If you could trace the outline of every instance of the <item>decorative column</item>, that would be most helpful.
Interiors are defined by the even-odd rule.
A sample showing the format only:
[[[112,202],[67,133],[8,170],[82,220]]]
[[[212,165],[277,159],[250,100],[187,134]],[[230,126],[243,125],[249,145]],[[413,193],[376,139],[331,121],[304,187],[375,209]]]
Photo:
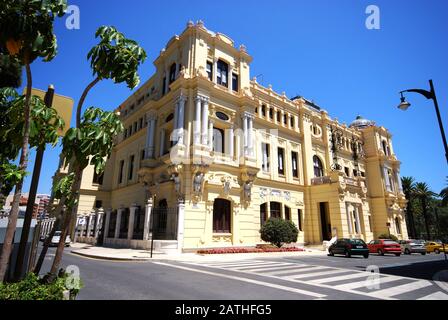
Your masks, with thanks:
[[[94,235],[95,239],[99,240],[98,239],[98,235],[101,228],[104,217],[104,212],[103,208],[99,208],[97,212],[96,226]]]
[[[184,145],[184,119],[186,98],[185,96],[181,96],[178,101],[178,117],[177,130],[178,132],[176,136],[180,145]]]
[[[350,234],[353,234],[353,227],[351,217],[351,212],[353,207],[352,207],[350,203],[346,202],[346,212],[348,228],[350,230],[348,230]]]
[[[356,219],[356,223],[357,229],[359,234],[362,234],[361,224],[360,221],[359,210],[358,206],[354,206],[354,211]]]
[[[232,159],[234,159],[234,128],[232,125],[229,130],[228,128],[227,143],[228,148],[226,151],[231,158]]]
[[[402,193],[403,193],[402,180],[401,182],[400,172],[398,169],[396,172],[396,177],[399,189],[399,192]]]
[[[217,76],[218,70],[217,65],[218,59],[216,58],[214,58],[213,70],[212,75],[213,73],[213,82],[217,84]]]
[[[203,145],[207,145],[208,141],[208,111],[208,98],[204,98],[202,102],[202,143]]]
[[[137,205],[135,204],[133,204],[130,209],[130,213],[128,225],[128,232],[127,239],[130,240],[133,238],[134,223],[135,217],[135,213],[137,209]]]
[[[383,175],[385,183],[386,189],[387,191],[391,191],[391,187],[389,177],[388,170],[386,166],[383,166]]]
[[[156,119],[156,115],[151,113],[148,117],[147,136],[145,150],[146,148],[146,159],[150,159],[154,158],[154,139],[155,135]]]
[[[119,237],[120,227],[121,221],[122,211],[124,211],[124,209],[118,209],[117,212],[116,225],[114,237],[116,239],[120,238]]]
[[[201,143],[201,105],[202,101],[201,97],[197,96],[195,100],[196,104],[195,108],[195,112],[194,131],[194,144],[196,144],[196,145]]]
[[[244,155],[247,156],[248,154],[248,121],[247,114],[245,113],[243,113],[243,124],[244,142]]]
[[[144,228],[143,240],[149,240],[149,237],[150,231],[152,232],[150,224],[151,222],[151,214],[153,205],[153,201],[152,198],[149,198],[146,203],[145,207],[145,211]]]
[[[213,121],[211,120],[209,120],[208,131],[208,148],[209,146],[210,150],[213,150],[213,130],[214,126],[213,125]]]
[[[164,155],[165,151],[165,139],[166,131],[165,129],[161,129],[160,136],[160,143],[159,156],[162,157]]]
[[[179,105],[178,101],[175,102],[174,111],[173,129],[172,138],[174,143],[176,143],[178,139],[177,130],[178,132],[178,125],[179,109]]]
[[[105,242],[106,238],[108,238],[109,227],[110,223],[110,218],[112,210],[113,209],[108,208],[106,211],[106,216],[105,229],[103,233],[103,242]]]
[[[233,85],[233,66],[231,65],[229,65],[228,76],[228,90],[231,94],[233,92],[233,88],[231,87],[233,87],[232,83]]]
[[[184,217],[185,205],[183,201],[179,201],[178,206],[178,222],[177,239],[178,253],[182,253],[182,251],[184,240]]]
[[[254,143],[253,134],[253,118],[250,114],[250,116],[248,116],[248,156],[252,156],[254,155],[253,150],[253,141]]]
[[[86,237],[91,237],[91,233],[93,226],[94,228],[95,218],[95,212],[93,209],[91,213],[88,217],[89,221],[89,222],[87,230]]]

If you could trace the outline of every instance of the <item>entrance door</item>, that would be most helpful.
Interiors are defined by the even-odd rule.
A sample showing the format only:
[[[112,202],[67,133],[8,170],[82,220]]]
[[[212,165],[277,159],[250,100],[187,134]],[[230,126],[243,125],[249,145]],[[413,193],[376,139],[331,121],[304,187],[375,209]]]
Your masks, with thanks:
[[[332,237],[331,230],[331,223],[328,210],[327,211],[328,206],[328,202],[320,202],[319,205],[320,212],[321,230],[322,240],[331,240],[331,235]]]

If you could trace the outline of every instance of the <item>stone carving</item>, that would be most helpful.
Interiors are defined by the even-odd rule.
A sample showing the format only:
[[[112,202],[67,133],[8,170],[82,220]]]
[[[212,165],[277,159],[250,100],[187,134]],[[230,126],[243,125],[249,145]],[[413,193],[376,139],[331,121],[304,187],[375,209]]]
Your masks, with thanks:
[[[204,174],[203,172],[199,172],[195,174],[193,181],[193,189],[195,193],[201,193],[202,191],[202,183],[204,179]]]
[[[231,178],[227,176],[223,176],[221,179],[221,181],[223,184],[223,192],[225,196],[228,196],[232,187],[231,184]]]
[[[260,198],[265,198],[267,196],[268,192],[268,190],[264,188],[260,188],[259,191]]]
[[[291,197],[291,195],[289,191],[285,191],[284,194],[284,198],[286,201],[290,201]]]
[[[243,186],[244,198],[244,199],[246,202],[247,203],[251,201],[251,197],[252,191],[253,182],[251,181],[246,181]]]

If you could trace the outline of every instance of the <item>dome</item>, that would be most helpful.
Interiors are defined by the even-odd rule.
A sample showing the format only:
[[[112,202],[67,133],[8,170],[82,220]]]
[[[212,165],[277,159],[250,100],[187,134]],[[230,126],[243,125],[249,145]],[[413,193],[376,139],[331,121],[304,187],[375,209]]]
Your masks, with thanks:
[[[351,123],[349,127],[352,128],[356,128],[360,129],[372,126],[376,125],[375,124],[374,122],[366,119],[359,115],[358,115],[355,120]]]

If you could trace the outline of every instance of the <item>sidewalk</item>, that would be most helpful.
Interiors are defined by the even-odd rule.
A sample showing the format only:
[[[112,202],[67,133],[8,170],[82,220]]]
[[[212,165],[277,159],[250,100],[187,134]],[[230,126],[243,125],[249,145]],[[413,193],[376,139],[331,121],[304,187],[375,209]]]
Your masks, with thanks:
[[[246,259],[254,259],[272,257],[291,257],[317,255],[326,255],[324,251],[313,248],[304,247],[305,251],[299,252],[287,252],[265,253],[249,253],[227,254],[205,254],[205,255],[193,253],[171,254],[165,254],[161,252],[153,251],[153,258],[150,257],[150,251],[141,249],[116,248],[98,247],[82,243],[73,243],[71,246],[71,253],[74,254],[90,258],[106,260],[121,261],[140,261],[163,260],[185,261],[189,262],[212,261],[228,261]]]

